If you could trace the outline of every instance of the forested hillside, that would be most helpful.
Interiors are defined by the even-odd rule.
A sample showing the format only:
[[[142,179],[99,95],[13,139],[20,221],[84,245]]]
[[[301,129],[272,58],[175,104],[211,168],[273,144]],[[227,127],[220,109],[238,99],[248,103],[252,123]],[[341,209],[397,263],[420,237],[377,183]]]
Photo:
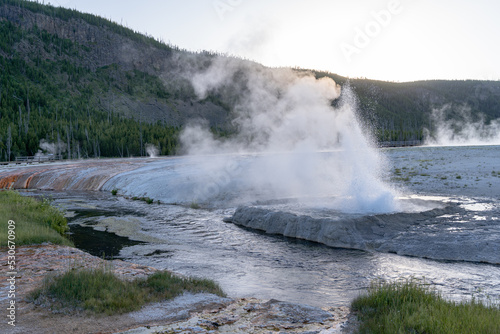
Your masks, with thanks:
[[[222,135],[231,134],[234,102],[239,92],[234,89],[224,93],[212,93],[201,100],[197,97],[189,79],[189,74],[207,68],[217,55],[205,52],[195,53],[177,48],[140,34],[100,17],[75,11],[22,0],[0,0],[0,160],[12,160],[17,156],[35,155],[39,151],[41,142],[50,143],[55,150],[68,158],[143,156],[147,144],[158,146],[161,154],[174,154],[178,146],[177,136],[183,125],[192,120],[204,119],[214,131]],[[366,124],[373,126],[380,140],[421,139],[423,127],[432,127],[429,116],[432,110],[447,104],[470,107],[473,114],[484,113],[487,121],[500,117],[500,83],[492,81],[431,81],[407,83],[394,83],[356,79],[349,80],[331,73],[312,71],[318,77],[329,76],[342,85],[349,85],[356,94],[359,102],[360,115]]]
[[[36,155],[41,140],[51,143],[64,157],[141,156],[146,154],[145,147],[148,143],[157,146],[161,154],[174,154],[177,146],[177,135],[181,126],[189,119],[196,118],[208,119],[214,130],[219,128],[226,122],[228,109],[211,96],[202,101],[197,100],[187,79],[173,75],[166,81],[161,75],[168,77],[168,72],[178,70],[168,66],[168,59],[195,55],[163,44],[104,19],[72,10],[51,7],[25,1],[0,0],[0,156],[2,160],[12,159],[17,156]]]

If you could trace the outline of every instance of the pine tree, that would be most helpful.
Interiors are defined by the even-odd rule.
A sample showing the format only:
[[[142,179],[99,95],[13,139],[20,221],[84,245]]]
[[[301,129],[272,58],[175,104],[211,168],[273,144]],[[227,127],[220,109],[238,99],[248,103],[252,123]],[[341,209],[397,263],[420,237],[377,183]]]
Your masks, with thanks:
[[[12,141],[12,137],[11,126],[9,125],[7,132],[7,140],[6,144],[7,152],[7,161],[10,161],[11,155]]]

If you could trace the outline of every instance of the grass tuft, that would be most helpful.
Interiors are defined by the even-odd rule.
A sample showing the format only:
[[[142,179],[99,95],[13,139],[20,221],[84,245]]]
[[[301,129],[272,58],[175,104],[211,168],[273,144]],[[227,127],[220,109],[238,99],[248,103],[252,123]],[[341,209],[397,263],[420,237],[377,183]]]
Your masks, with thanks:
[[[161,299],[170,299],[187,291],[194,293],[199,293],[203,292],[215,294],[224,297],[225,295],[220,286],[211,280],[177,276],[165,271],[161,271],[149,276],[142,286],[147,287],[156,298]]]
[[[445,301],[436,290],[421,282],[412,279],[393,283],[377,282],[372,284],[367,295],[361,296],[353,301],[352,308],[357,313],[361,323],[359,333],[425,333],[429,334],[436,333],[450,334],[467,333],[500,333],[500,309],[492,305],[485,305],[473,299],[469,302],[457,303]]]
[[[152,204],[154,203],[154,199],[147,197],[137,197],[135,196],[131,198],[132,200],[137,201],[142,201],[148,204]],[[160,202],[158,199],[157,204],[160,204]]]
[[[113,273],[100,269],[94,270],[71,270],[60,276],[50,277],[45,280],[44,285],[41,289],[35,291],[31,296],[34,301],[38,300],[42,297],[47,297],[59,301],[62,307],[82,308],[97,313],[105,313],[109,315],[119,313],[123,313],[139,309],[141,305],[146,301],[147,294],[143,291],[134,283],[118,279]]]
[[[62,275],[46,278],[42,287],[32,292],[30,298],[32,302],[42,304],[49,300],[53,308],[75,310],[82,309],[96,313],[105,313],[109,315],[124,313],[140,309],[145,303],[172,299],[185,292],[197,293],[202,292],[212,293],[225,297],[224,291],[212,280],[179,277],[164,271],[155,273],[146,279],[137,279],[133,281],[121,280],[108,270],[104,269],[84,269],[82,270],[71,270]]]
[[[66,220],[61,211],[51,205],[49,199],[38,200],[30,197],[24,197],[14,191],[0,191],[0,227],[1,235],[6,237],[0,238],[0,247],[7,246],[7,227],[9,219],[15,221],[15,241],[16,245],[40,244],[46,242],[50,242],[54,244],[72,245],[71,241],[64,237],[68,229]]]
[[[193,209],[200,209],[201,207],[198,203],[193,201],[190,205],[190,208]]]

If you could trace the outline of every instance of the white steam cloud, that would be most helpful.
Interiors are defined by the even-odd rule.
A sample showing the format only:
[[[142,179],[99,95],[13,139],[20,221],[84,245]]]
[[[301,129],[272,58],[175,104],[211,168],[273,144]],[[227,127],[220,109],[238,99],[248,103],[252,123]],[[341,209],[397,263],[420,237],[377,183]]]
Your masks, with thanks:
[[[291,69],[269,69],[255,63],[221,57],[213,60],[212,65],[205,71],[192,76],[192,83],[199,98],[204,98],[210,93],[223,95],[228,92],[237,92],[238,100],[234,102],[234,126],[238,129],[237,134],[228,139],[216,139],[206,125],[197,123],[185,128],[180,137],[185,152],[196,157],[199,167],[205,171],[195,190],[194,201],[233,200],[239,204],[259,200],[294,199],[327,201],[329,206],[343,211],[360,212],[389,212],[396,209],[394,192],[379,179],[385,165],[383,159],[371,145],[369,137],[357,120],[355,99],[349,88],[345,87],[341,97],[340,87],[330,78],[316,79],[312,74],[295,72]],[[340,98],[339,107],[332,107],[332,100]]]
[[[439,109],[433,109],[431,116],[431,120],[434,125],[434,131],[430,131],[429,129],[425,129],[425,144],[432,146],[459,146],[492,145],[500,145],[500,119],[493,120],[487,125],[484,115],[478,115],[479,119],[475,120],[469,107],[462,107],[454,108],[450,105],[446,105]],[[452,115],[452,118],[446,116]]]
[[[60,155],[66,151],[66,144],[61,141],[60,141],[53,143],[49,142],[44,139],[41,139],[39,145],[40,149],[45,153],[55,155]]]
[[[159,148],[156,146],[152,144],[146,144],[146,151],[150,158],[157,158],[159,154]]]

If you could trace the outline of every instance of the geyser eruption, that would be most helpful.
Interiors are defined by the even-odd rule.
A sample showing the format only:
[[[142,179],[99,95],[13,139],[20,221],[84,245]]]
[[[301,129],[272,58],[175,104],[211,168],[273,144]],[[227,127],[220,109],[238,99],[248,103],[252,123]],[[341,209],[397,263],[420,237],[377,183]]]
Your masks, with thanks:
[[[474,119],[470,108],[464,106],[455,108],[450,105],[446,105],[441,108],[432,110],[431,119],[434,129],[425,129],[425,144],[432,146],[458,146],[491,145],[500,145],[500,119],[493,120],[488,124],[485,120],[484,115],[480,114]]]
[[[238,133],[229,139],[217,139],[204,124],[194,124],[185,128],[181,135],[181,142],[186,153],[195,156],[204,176],[195,188],[195,201],[209,202],[232,199],[238,204],[259,200],[292,199],[315,205],[319,204],[350,212],[389,212],[395,210],[394,192],[379,179],[384,167],[384,161],[371,145],[367,131],[361,127],[356,115],[355,97],[349,87],[344,87],[342,93],[340,88],[331,78],[316,79],[311,73],[299,72],[286,68],[272,69],[250,62],[219,57],[215,59],[206,71],[191,76],[193,86],[199,98],[204,98],[210,93],[223,97],[232,96],[233,123]],[[336,107],[331,106],[334,99],[339,99]]]

